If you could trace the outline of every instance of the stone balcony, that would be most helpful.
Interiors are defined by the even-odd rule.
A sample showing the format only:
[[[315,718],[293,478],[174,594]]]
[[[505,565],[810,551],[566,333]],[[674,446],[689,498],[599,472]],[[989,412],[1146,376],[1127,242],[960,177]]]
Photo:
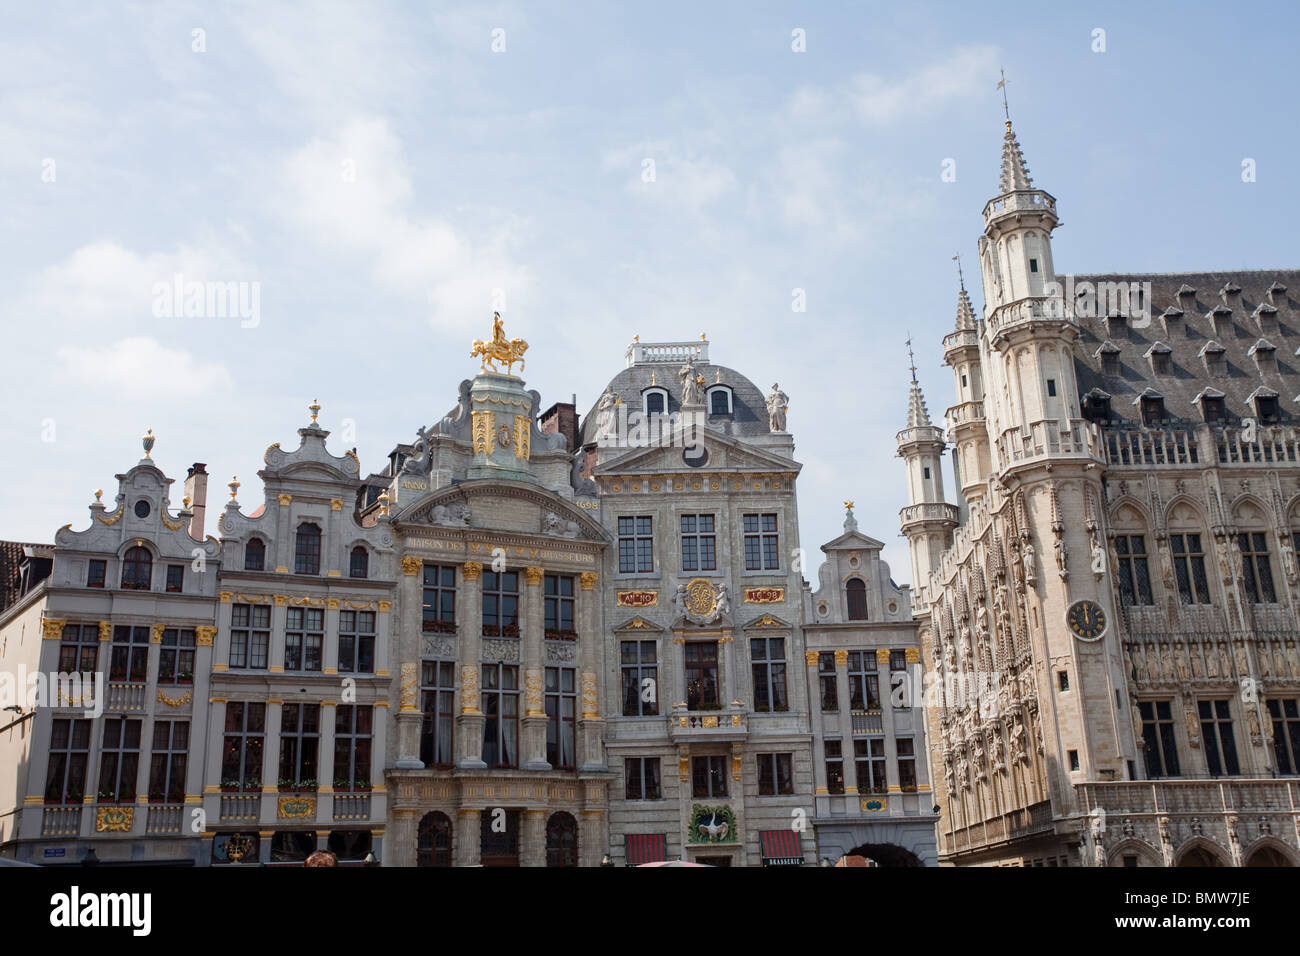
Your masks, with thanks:
[[[928,523],[941,523],[950,526],[955,526],[958,522],[958,515],[956,506],[948,503],[938,502],[909,505],[900,509],[900,526],[902,534],[907,534],[912,529],[923,526]]]
[[[986,322],[986,329],[990,346],[996,349],[1000,347],[1004,338],[1014,332],[1031,329],[1038,324],[1056,331],[1064,329],[1077,328],[1077,323],[1066,315],[1063,303],[1056,296],[1027,296],[998,307],[992,311]]]
[[[1099,808],[1112,815],[1139,816],[1172,816],[1181,815],[1202,816],[1221,813],[1252,814],[1280,814],[1300,818],[1300,778],[1262,778],[1220,777],[1209,779],[1171,779],[1078,784],[1074,788],[1079,807],[1084,813]]]
[[[627,366],[651,364],[682,365],[688,360],[695,363],[709,363],[708,347],[709,343],[703,339],[698,341],[647,343],[633,342],[626,351],[626,360]]]
[[[1057,460],[1072,458],[1079,460],[1103,461],[1104,451],[1097,426],[1084,419],[1047,419],[1029,423],[1027,427],[1015,427],[1005,430],[997,441],[1000,468],[1004,470],[1049,459]]]
[[[995,218],[999,218],[1010,213],[1035,213],[1050,214],[1054,219],[1056,215],[1056,207],[1054,197],[1040,190],[1030,189],[1005,194],[989,201],[983,209],[983,219],[986,226]]]
[[[734,741],[747,739],[748,733],[748,715],[744,707],[733,701],[733,705],[716,710],[688,710],[684,708],[675,708],[669,716],[669,737],[675,742],[706,741]]]

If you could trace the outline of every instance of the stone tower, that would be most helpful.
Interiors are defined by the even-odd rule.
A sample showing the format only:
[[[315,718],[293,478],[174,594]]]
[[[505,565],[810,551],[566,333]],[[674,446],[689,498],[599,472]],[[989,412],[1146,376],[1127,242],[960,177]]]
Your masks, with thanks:
[[[943,430],[932,424],[913,364],[907,425],[896,437],[898,455],[906,461],[909,502],[900,512],[902,533],[908,538],[911,555],[913,580],[918,590],[938,566],[940,557],[952,542],[952,532],[957,524],[957,508],[945,501],[942,474],[942,458],[946,445]]]

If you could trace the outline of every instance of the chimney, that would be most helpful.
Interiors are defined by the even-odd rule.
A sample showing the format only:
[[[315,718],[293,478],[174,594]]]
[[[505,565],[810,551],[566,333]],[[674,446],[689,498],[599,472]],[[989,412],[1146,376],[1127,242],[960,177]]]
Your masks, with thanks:
[[[565,437],[567,450],[571,453],[575,451],[578,446],[578,426],[575,403],[557,403],[540,415],[539,430],[542,434],[559,433]]]
[[[188,469],[185,485],[185,494],[190,500],[191,517],[189,527],[189,535],[196,540],[204,540],[204,530],[208,476],[205,463],[195,463]]]

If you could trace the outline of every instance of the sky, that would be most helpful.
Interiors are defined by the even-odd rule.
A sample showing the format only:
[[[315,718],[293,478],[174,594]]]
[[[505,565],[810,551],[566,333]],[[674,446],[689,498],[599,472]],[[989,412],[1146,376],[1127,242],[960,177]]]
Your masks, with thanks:
[[[274,441],[293,448],[315,398],[334,453],[356,446],[364,472],[380,470],[391,447],[443,417],[478,366],[468,351],[499,309],[508,335],[530,341],[525,378],[547,406],[575,395],[584,412],[623,365],[628,343],[709,339],[712,360],[789,394],[803,546],[810,551],[841,533],[844,499],[854,499],[860,530],[882,541],[896,582],[912,577],[897,512],[908,501],[894,437],[906,420],[909,334],[933,419],[954,401],[940,343],[956,316],[956,253],[974,264],[983,206],[996,192],[1004,120],[998,70],[1005,70],[1011,115],[1035,184],[1056,196],[1061,219],[1052,247],[1058,274],[1299,267],[1296,104],[1300,69],[1285,42],[1300,24],[1295,4],[939,4],[237,3],[41,3],[0,11],[0,326],[0,444],[4,468],[0,539],[50,542],[58,526],[86,527],[96,487],[110,501],[150,427],[178,508],[187,466],[202,460],[212,476],[208,507],[220,507],[230,475],[238,475],[246,512],[262,501],[262,452]],[[178,274],[187,282],[235,283],[247,307],[242,315],[189,315],[166,294]],[[976,309],[984,302],[973,267],[966,270]]]

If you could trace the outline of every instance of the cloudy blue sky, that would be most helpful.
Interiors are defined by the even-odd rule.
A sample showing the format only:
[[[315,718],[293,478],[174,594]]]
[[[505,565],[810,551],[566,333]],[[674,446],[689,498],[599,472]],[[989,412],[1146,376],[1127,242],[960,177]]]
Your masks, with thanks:
[[[709,338],[715,360],[788,392],[799,460],[803,544],[811,549],[839,533],[843,498],[855,498],[861,528],[884,541],[897,581],[911,577],[896,515],[906,496],[893,438],[906,412],[906,334],[914,335],[920,376],[936,419],[953,398],[938,343],[956,311],[955,252],[973,261],[983,203],[995,193],[1002,126],[997,70],[1007,69],[1012,115],[1036,183],[1057,196],[1063,222],[1053,247],[1060,272],[1297,267],[1297,93],[1300,77],[1289,42],[1300,18],[1292,4],[1018,4],[565,4],[33,4],[0,13],[0,287],[3,479],[0,538],[49,541],[59,525],[85,526],[91,493],[137,461],[145,427],[159,435],[154,459],[179,482],[192,461],[207,461],[218,506],[231,473],[240,475],[246,508],[261,500],[261,452],[273,441],[293,446],[314,397],[328,429],[350,420],[364,470],[453,405],[458,381],[476,371],[467,343],[490,332],[493,289],[504,290],[507,333],[530,340],[526,378],[547,404],[575,393],[584,410],[621,366],[627,342]],[[200,281],[259,283],[261,321],[155,316],[153,287],[177,274]],[[1257,182],[1241,182],[1244,158],[1255,159]],[[805,289],[807,312],[792,312],[792,290]],[[806,52],[791,50],[795,29],[806,31]],[[956,181],[941,181],[945,160],[955,161]]]

